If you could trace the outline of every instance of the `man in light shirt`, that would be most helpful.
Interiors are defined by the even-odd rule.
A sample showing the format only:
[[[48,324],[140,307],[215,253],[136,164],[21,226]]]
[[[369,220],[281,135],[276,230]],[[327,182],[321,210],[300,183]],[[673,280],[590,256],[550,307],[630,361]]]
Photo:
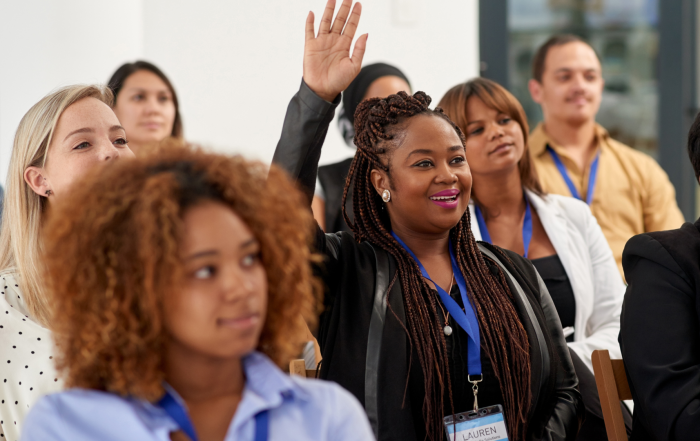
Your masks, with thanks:
[[[652,158],[611,138],[607,132],[595,119],[600,106],[604,84],[599,57],[590,45],[575,35],[554,35],[539,48],[533,60],[533,77],[529,82],[530,95],[542,108],[544,119],[530,135],[530,149],[541,182],[546,192],[576,197],[588,203],[612,250],[621,273],[622,252],[628,239],[637,234],[678,228],[685,221],[675,200],[675,191],[666,174]]]

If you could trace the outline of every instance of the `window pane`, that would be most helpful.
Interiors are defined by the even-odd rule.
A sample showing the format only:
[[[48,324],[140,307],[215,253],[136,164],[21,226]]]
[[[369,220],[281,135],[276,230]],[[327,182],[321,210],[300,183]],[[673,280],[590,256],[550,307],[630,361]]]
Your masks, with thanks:
[[[543,117],[538,105],[532,101],[526,84],[531,77],[531,62],[537,48],[555,33],[571,33],[581,36],[591,44],[601,58],[605,89],[597,121],[609,131],[612,137],[632,147],[656,157],[657,149],[657,103],[658,97],[656,63],[658,48],[658,0],[508,0],[509,51],[509,79],[512,93],[523,103],[532,129]]]

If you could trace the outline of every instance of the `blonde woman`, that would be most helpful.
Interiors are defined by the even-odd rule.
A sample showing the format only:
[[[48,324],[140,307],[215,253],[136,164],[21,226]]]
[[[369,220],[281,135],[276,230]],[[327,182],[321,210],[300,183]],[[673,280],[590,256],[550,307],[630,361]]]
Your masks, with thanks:
[[[124,157],[134,156],[127,144],[126,134],[111,108],[112,95],[109,90],[94,86],[70,86],[49,94],[32,107],[22,119],[16,132],[8,175],[0,245],[0,438],[13,441],[18,439],[23,420],[33,403],[44,394],[57,391],[62,387],[54,368],[53,357],[54,348],[47,322],[49,305],[39,285],[42,272],[40,259],[41,249],[40,232],[45,211],[58,199],[67,193],[71,184],[91,169]]]

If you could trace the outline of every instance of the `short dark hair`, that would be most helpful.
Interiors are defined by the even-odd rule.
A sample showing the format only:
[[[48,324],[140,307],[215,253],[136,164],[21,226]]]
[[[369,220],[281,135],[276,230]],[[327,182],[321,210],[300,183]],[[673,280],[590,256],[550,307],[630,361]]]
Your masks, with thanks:
[[[700,178],[700,112],[696,116],[694,121],[690,128],[688,135],[687,148],[689,157],[695,173],[696,179]]]
[[[575,42],[580,42],[590,46],[600,61],[600,58],[594,48],[589,43],[579,36],[572,34],[558,34],[552,36],[543,44],[539,47],[533,59],[532,66],[532,78],[533,78],[540,83],[542,82],[542,76],[544,72],[546,57],[549,50],[553,47]]]
[[[175,109],[175,118],[171,135],[176,138],[183,138],[183,126],[181,116],[179,110],[179,104],[176,92],[172,84],[166,75],[155,65],[146,61],[139,60],[132,63],[125,63],[116,70],[109,80],[108,85],[114,96],[114,106],[116,106],[118,95],[127,78],[138,71],[146,70],[156,75],[164,82],[171,92]]]

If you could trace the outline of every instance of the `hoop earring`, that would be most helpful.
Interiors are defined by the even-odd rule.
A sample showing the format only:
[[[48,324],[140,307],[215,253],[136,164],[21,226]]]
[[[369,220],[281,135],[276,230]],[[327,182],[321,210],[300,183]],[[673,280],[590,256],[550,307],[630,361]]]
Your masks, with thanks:
[[[391,194],[389,190],[387,189],[385,189],[382,193],[382,200],[386,203],[388,203],[391,199]]]

